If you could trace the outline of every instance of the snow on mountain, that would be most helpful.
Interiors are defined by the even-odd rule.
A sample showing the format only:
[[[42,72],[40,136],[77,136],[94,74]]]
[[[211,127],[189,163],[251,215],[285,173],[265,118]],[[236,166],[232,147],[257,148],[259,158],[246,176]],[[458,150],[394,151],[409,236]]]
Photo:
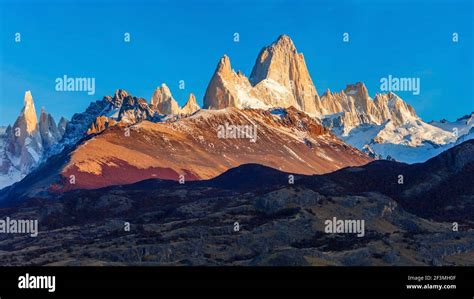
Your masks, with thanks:
[[[187,102],[183,107],[179,107],[166,84],[163,84],[155,90],[149,104],[145,98],[133,96],[123,89],[116,90],[113,96],[104,96],[101,100],[91,103],[84,112],[74,114],[70,122],[61,124],[65,129],[62,140],[57,144],[48,152],[49,156],[60,153],[66,147],[74,146],[79,141],[83,138],[91,134],[98,134],[110,126],[116,125],[120,123],[123,126],[133,125],[144,120],[155,122],[167,121],[191,114],[200,109],[193,94],[191,93]]]
[[[268,110],[273,119],[287,119],[287,110],[291,107],[304,112],[329,129],[340,139],[375,158],[392,159],[412,163],[424,161],[462,141],[473,138],[473,113],[452,122],[445,121],[425,123],[416,113],[415,109],[394,93],[377,94],[372,99],[365,85],[361,82],[347,85],[345,89],[338,92],[326,91],[320,98],[308,71],[303,54],[298,53],[292,40],[283,34],[274,42],[260,51],[249,78],[232,68],[229,57],[225,55],[221,58],[209,83],[204,98],[204,108],[218,111],[201,110],[194,95],[190,94],[186,104],[180,108],[166,84],[157,87],[148,103],[144,98],[134,97],[124,90],[118,89],[113,96],[106,96],[90,105],[84,112],[74,114],[70,122],[62,118],[57,125],[51,116],[42,110],[39,123],[30,91],[25,94],[25,104],[21,114],[14,125],[0,130],[0,188],[20,179],[39,164],[68,147],[75,147],[82,138],[101,133],[110,127],[139,125],[143,121],[174,123],[181,118],[194,119],[197,113],[201,118],[229,113],[230,108],[246,109],[251,108]],[[289,155],[294,157],[293,151],[288,150]],[[316,155],[325,155],[320,151]]]
[[[347,136],[352,129],[364,124],[371,124],[380,125],[389,120],[390,120],[396,125],[400,125],[407,122],[420,120],[414,109],[394,93],[382,94],[376,94],[374,101],[370,96],[367,89],[363,83],[359,82],[353,85],[347,85],[346,89],[340,92],[331,93],[329,90],[322,95],[321,100],[324,110],[324,119],[326,126],[339,130],[340,135]]]
[[[431,125],[437,127],[445,131],[448,131],[453,133],[453,135],[461,137],[462,136],[468,134],[474,125],[474,111],[470,114],[462,117],[453,122],[450,122],[446,120],[436,121],[432,121],[428,123]]]
[[[459,143],[473,138],[473,133],[472,124],[468,125],[458,122],[449,123],[444,121],[443,126],[434,126],[433,122],[429,124],[424,122],[420,119],[413,118],[405,121],[405,123],[397,125],[391,119],[382,124],[363,124],[356,126],[345,132],[339,128],[333,128],[334,133],[347,143],[355,147],[364,151],[373,157],[385,159],[393,159],[408,163],[414,163],[423,162],[435,156]],[[457,137],[452,128],[458,128],[462,135]],[[322,123],[328,123],[327,120]],[[329,123],[334,124],[330,120]]]
[[[374,157],[385,159],[392,159],[409,163],[423,162],[454,145],[458,137],[468,132],[472,124],[472,118],[466,117],[454,123],[426,123],[418,116],[413,108],[397,95],[393,93],[383,94],[376,94],[375,99],[371,98],[365,85],[360,82],[354,85],[348,85],[344,91],[332,93],[328,90],[321,98],[322,105],[326,114],[322,120],[323,125],[331,130],[345,142],[362,150]],[[453,133],[455,127],[459,135]]]

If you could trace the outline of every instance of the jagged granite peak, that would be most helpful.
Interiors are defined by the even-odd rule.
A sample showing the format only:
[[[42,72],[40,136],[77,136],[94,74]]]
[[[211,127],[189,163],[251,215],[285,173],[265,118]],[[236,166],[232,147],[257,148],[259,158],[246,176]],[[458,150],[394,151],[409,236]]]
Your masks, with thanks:
[[[379,121],[380,118],[379,113],[370,97],[367,89],[364,83],[358,81],[355,85],[351,84],[347,85],[344,91],[346,95],[351,95],[354,100],[354,105],[358,113],[362,113],[367,115],[375,121]]]
[[[269,46],[262,48],[259,54],[249,79],[253,86],[261,81],[268,78],[274,79],[281,84],[286,79],[290,79],[286,75],[289,69],[289,65],[291,62],[292,56],[297,54],[297,52],[293,42],[287,35],[280,35],[278,39]],[[278,63],[288,67],[283,74],[273,73],[279,70],[274,68]]]
[[[98,131],[91,127],[97,124],[97,118],[103,116],[109,119],[107,123],[115,125],[118,122],[123,122],[129,125],[146,119],[154,122],[156,114],[153,105],[149,105],[145,99],[135,97],[123,89],[119,89],[115,91],[113,96],[105,96],[99,101],[92,102],[84,112],[74,114],[70,121],[66,123],[64,136],[57,149],[56,154],[66,146],[73,145],[87,135],[90,129],[97,134]],[[101,127],[102,120],[97,127]]]
[[[390,112],[392,121],[397,125],[401,125],[411,120],[421,120],[417,115],[413,107],[404,101],[397,95],[391,92],[388,95],[389,99],[387,104]]]
[[[249,80],[242,72],[235,72],[232,68],[229,57],[225,55],[221,58],[207,88],[204,99],[204,108],[221,109],[230,107],[245,108],[263,108],[280,107],[287,108],[292,106],[313,115],[321,115],[322,108],[318,94],[307,69],[303,55],[297,52],[293,43],[288,36],[282,35],[271,45],[262,49],[257,59]]]
[[[364,83],[362,82],[358,82],[354,84],[347,84],[345,90],[344,90],[346,94],[358,94],[364,97],[369,97],[369,94],[367,89]]]
[[[41,110],[39,125],[39,129],[41,137],[43,149],[47,150],[54,145],[58,143],[62,136],[58,129],[58,128],[51,114],[46,113],[45,109],[43,107]]]
[[[345,121],[339,121],[340,125],[343,123],[347,130],[362,124],[373,124],[380,125],[386,121],[391,120],[395,126],[401,125],[411,120],[418,120],[419,118],[412,106],[408,104],[395,94],[391,92],[387,94],[377,93],[373,101],[364,83],[359,82],[355,84],[348,84],[344,90],[338,93],[327,92],[321,97],[321,101],[325,115],[329,115],[329,118],[340,117],[344,117]]]
[[[0,171],[0,189],[21,179],[33,169],[39,162],[43,153],[42,137],[38,128],[37,116],[33,99],[30,91],[26,91],[24,98],[24,106],[14,124],[6,129],[4,139],[4,144],[2,148],[2,153],[0,153],[1,164]]]
[[[73,145],[82,138],[84,137],[89,127],[95,120],[99,116],[106,114],[116,114],[118,117],[118,113],[119,107],[112,110],[113,106],[111,102],[113,97],[107,96],[100,100],[91,102],[84,112],[76,113],[72,116],[71,120],[67,124],[66,129],[58,151],[61,151],[63,146]]]
[[[68,120],[66,118],[62,117],[61,117],[57,125],[58,129],[59,132],[61,136],[63,136],[66,130],[67,124],[68,124]]]
[[[295,45],[288,35],[281,35],[273,44],[267,47],[263,48],[257,58],[249,79],[252,85],[255,86],[264,81],[270,80],[285,88],[291,93],[292,97],[289,104],[305,112],[320,114],[322,111],[319,96],[308,71],[303,54],[297,52]]]
[[[226,54],[224,54],[219,61],[218,65],[217,66],[216,72],[223,73],[228,73],[232,72],[232,69],[230,59]]]
[[[180,111],[179,106],[175,99],[173,97],[170,90],[164,82],[160,87],[156,88],[151,98],[151,105],[153,105],[160,114],[179,114]]]
[[[128,95],[124,99],[119,112],[118,120],[125,123],[134,124],[141,121],[146,120],[152,120],[155,113],[152,108],[148,104],[148,103],[145,99]]]
[[[111,101],[114,106],[116,108],[121,106],[125,97],[126,97],[130,94],[128,92],[122,89],[117,89],[115,92],[113,97]]]
[[[370,98],[368,91],[364,84],[360,83],[348,85],[345,90],[339,93],[325,93],[321,98],[325,113],[323,124],[347,143],[366,152],[369,147],[372,155],[384,159],[393,159],[409,163],[422,162],[446,149],[455,145],[457,137],[453,132],[454,127],[463,141],[473,137],[469,133],[470,125],[462,122],[451,123],[447,122],[439,122],[426,123],[416,114],[415,109],[393,92],[376,94],[374,100]]]
[[[26,141],[32,141],[33,147],[35,142],[41,144],[41,137],[38,130],[38,123],[35,106],[33,100],[33,98],[30,91],[26,91],[24,99],[24,106],[19,116],[16,120],[13,126],[13,131],[14,135],[10,136],[11,141],[21,147],[24,147]]]
[[[181,109],[180,113],[183,114],[192,114],[197,111],[200,110],[200,106],[197,103],[196,99],[193,93],[190,93],[188,99],[186,103]]]
[[[37,116],[33,99],[32,95],[30,91],[26,91],[25,93],[24,100],[24,107],[21,113],[25,122],[25,127],[26,131],[30,134],[36,130],[38,121],[37,120]]]
[[[230,59],[226,54],[220,60],[206,90],[203,102],[203,107],[206,109],[222,109],[230,107],[241,107],[241,94],[249,94],[251,87],[250,83],[246,77],[242,75],[239,75],[232,69]]]

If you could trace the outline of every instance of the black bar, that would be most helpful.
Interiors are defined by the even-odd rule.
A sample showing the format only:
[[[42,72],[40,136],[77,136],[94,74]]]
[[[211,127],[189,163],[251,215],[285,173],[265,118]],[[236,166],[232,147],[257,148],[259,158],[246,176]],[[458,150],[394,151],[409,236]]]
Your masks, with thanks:
[[[84,298],[125,297],[132,298],[195,297],[218,298],[229,297],[248,298],[254,296],[261,298],[280,296],[291,298],[422,298],[427,295],[431,298],[474,298],[474,269],[470,267],[307,267],[300,268],[258,267],[84,267],[5,267],[0,269],[0,298],[33,298],[39,296],[55,298]],[[18,277],[27,273],[31,275],[54,275],[56,279],[56,289],[53,294],[45,290],[18,289]],[[418,284],[423,285],[427,283],[445,285],[456,285],[456,289],[442,290],[407,290],[407,284]],[[407,276],[432,276],[455,276],[454,280],[409,281]]]

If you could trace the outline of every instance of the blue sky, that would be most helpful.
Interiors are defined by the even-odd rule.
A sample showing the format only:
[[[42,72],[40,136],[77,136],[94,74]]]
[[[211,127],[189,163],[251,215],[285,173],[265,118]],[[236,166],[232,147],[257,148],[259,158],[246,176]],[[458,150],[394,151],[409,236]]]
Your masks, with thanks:
[[[22,108],[24,91],[31,89],[38,112],[42,106],[58,120],[60,116],[71,117],[73,113],[83,111],[90,103],[121,88],[149,100],[154,89],[165,81],[180,105],[184,104],[190,91],[195,93],[200,104],[220,56],[229,54],[233,68],[249,75],[261,48],[271,43],[282,33],[288,34],[293,40],[299,52],[303,52],[312,78],[320,94],[328,88],[337,92],[350,83],[364,81],[373,97],[380,87],[380,78],[390,75],[398,77],[420,77],[422,90],[419,96],[404,92],[397,93],[414,107],[424,120],[447,118],[453,120],[474,110],[473,81],[473,48],[474,14],[472,0],[436,0],[414,1],[403,0],[317,1],[240,0],[166,1],[44,1],[0,0],[0,125],[12,124]],[[55,78],[64,76],[96,78],[96,92],[92,97],[83,92],[55,92]],[[124,32],[131,32],[131,43],[123,43]],[[343,32],[350,33],[350,43],[342,43]],[[452,32],[459,33],[459,43],[452,43]],[[240,33],[240,43],[235,43],[232,37],[235,32]],[[21,33],[22,42],[15,43],[15,32]],[[185,90],[179,90],[179,80],[185,80]]]

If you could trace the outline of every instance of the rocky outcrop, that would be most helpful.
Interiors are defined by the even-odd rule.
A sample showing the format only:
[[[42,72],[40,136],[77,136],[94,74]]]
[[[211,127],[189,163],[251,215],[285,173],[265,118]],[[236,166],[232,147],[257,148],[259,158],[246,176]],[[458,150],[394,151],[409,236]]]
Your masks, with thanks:
[[[119,111],[118,120],[125,123],[134,124],[144,120],[152,120],[155,114],[152,108],[150,108],[146,100],[141,98],[134,97],[128,94],[124,99]]]
[[[92,125],[88,129],[86,134],[88,135],[101,133],[102,132],[110,126],[114,126],[117,122],[116,121],[105,116],[98,116]]]

